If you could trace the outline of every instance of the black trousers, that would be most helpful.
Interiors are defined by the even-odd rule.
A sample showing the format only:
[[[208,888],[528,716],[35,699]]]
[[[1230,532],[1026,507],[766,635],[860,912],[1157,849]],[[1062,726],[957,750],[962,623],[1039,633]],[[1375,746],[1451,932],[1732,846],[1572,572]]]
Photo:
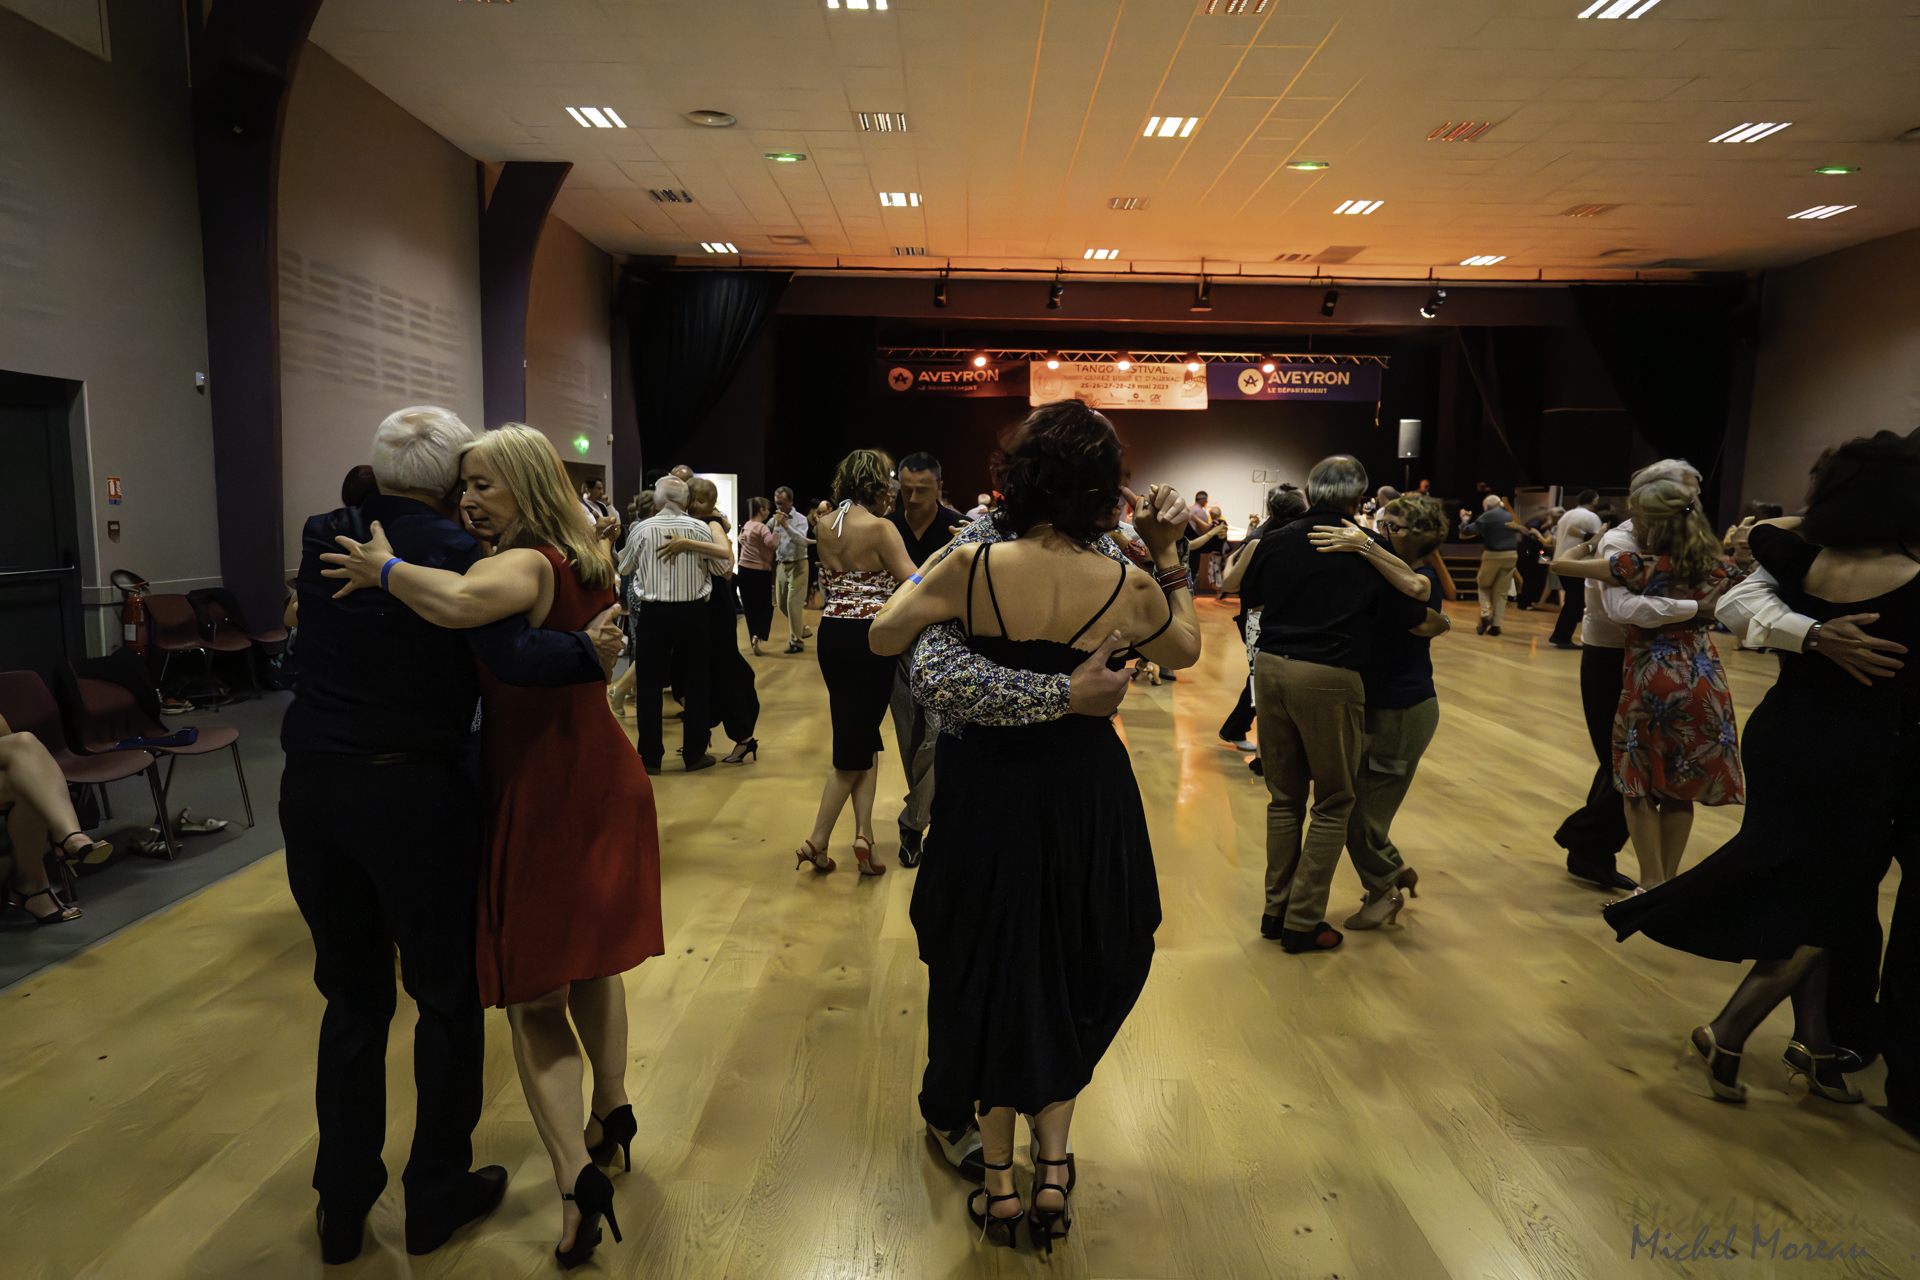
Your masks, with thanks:
[[[636,733],[638,753],[644,761],[657,762],[664,756],[659,689],[661,676],[667,677],[683,701],[683,758],[697,761],[707,750],[711,732],[708,623],[709,601],[701,600],[681,603],[642,602],[638,617]]]
[[[388,1028],[396,1009],[394,947],[400,949],[400,980],[419,1008],[414,1037],[416,1116],[411,1153],[402,1177],[409,1208],[420,1209],[442,1199],[473,1164],[471,1136],[482,1110],[483,1021],[475,974],[475,918],[483,829],[479,790],[458,757],[416,756],[385,764],[368,763],[366,757],[289,755],[278,803],[291,890],[314,938],[316,985],[327,1002],[319,1039],[316,1093],[319,1145],[312,1185],[334,1213],[370,1208],[388,1182],[381,1154],[386,1132],[385,1064]]]
[[[773,570],[740,567],[734,573],[740,601],[745,614],[749,636],[764,642],[769,639],[773,608]]]
[[[1896,845],[1902,876],[1882,964],[1878,997],[1881,1046],[1887,1065],[1885,1088],[1889,1108],[1910,1124],[1920,1124],[1920,813],[1910,798],[1896,824]],[[1903,733],[1904,777],[1920,785],[1920,733]]]
[[[1572,642],[1574,631],[1583,618],[1585,594],[1583,579],[1568,579],[1563,581],[1561,606],[1555,626],[1550,636],[1550,642],[1556,644],[1568,644]]]
[[[1244,740],[1255,723],[1255,711],[1252,700],[1251,672],[1249,674],[1236,705],[1221,726],[1220,733],[1222,737],[1238,741]],[[1244,645],[1246,631],[1245,612],[1244,608],[1234,619]]]
[[[1584,804],[1565,819],[1553,837],[1556,843],[1586,864],[1603,869],[1613,869],[1615,856],[1625,845],[1629,837],[1622,798],[1613,781],[1611,737],[1622,686],[1624,649],[1588,645],[1581,650],[1580,683],[1584,718],[1598,766]]]

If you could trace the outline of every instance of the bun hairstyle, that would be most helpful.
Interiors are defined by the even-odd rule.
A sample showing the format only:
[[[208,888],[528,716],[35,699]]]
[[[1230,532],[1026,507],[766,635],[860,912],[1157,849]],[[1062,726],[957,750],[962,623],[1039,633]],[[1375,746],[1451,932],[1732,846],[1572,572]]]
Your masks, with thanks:
[[[891,495],[894,469],[892,460],[885,452],[860,448],[850,453],[838,464],[832,482],[833,501],[837,503],[849,500],[863,506],[870,506]]]
[[[1695,489],[1676,475],[1661,475],[1642,483],[1629,494],[1629,507],[1635,522],[1635,538],[1647,554],[1669,557],[1675,576],[1686,584],[1699,584],[1725,559],[1720,540],[1697,507]]]
[[[1000,531],[1022,536],[1038,524],[1050,524],[1057,532],[1088,546],[1113,527],[1113,514],[1121,499],[1120,483],[1121,447],[1110,421],[1078,399],[1040,405],[1015,429],[994,469],[995,487],[1004,497],[993,518]]]
[[[1827,547],[1860,547],[1920,541],[1920,444],[1889,431],[1882,431],[1870,437],[1857,437],[1824,452],[1814,466],[1801,533],[1811,542]]]

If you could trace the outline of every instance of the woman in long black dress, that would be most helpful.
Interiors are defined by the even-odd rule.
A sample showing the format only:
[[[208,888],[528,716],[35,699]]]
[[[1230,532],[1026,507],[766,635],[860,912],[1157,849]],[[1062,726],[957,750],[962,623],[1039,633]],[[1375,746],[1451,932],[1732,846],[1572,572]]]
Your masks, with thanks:
[[[1015,1190],[1011,1165],[1015,1112],[1029,1116],[1035,1168],[1029,1235],[1045,1247],[1067,1231],[1066,1196],[1073,1182],[1067,1143],[1074,1102],[1130,1011],[1148,976],[1160,910],[1151,846],[1129,756],[1108,718],[1072,715],[1015,728],[974,725],[940,739],[930,848],[915,885],[910,914],[929,973],[928,1057],[923,1097],[978,1110],[986,1178],[967,1203],[972,1220],[998,1244],[1011,1245],[1026,1208]],[[1037,408],[1023,426],[997,486],[1006,497],[997,521],[1016,541],[960,547],[894,596],[872,625],[870,640],[877,653],[901,653],[926,625],[962,618],[970,649],[1004,668],[1068,674],[1094,654],[1128,642],[1165,667],[1190,667],[1199,657],[1200,639],[1184,568],[1173,547],[1185,521],[1178,497],[1155,486],[1135,520],[1157,572],[1116,563],[1091,546],[1120,519],[1120,446],[1107,419],[1076,400]]]
[[[1716,1098],[1739,1103],[1746,1095],[1736,1076],[1748,1036],[1783,999],[1791,999],[1796,1027],[1784,1061],[1819,1096],[1842,1103],[1862,1100],[1843,1076],[1862,1065],[1858,1056],[1834,1046],[1829,1028],[1829,1003],[1860,1004],[1863,993],[1828,989],[1845,975],[1872,974],[1873,965],[1854,963],[1856,951],[1879,948],[1878,887],[1889,867],[1895,803],[1894,777],[1903,726],[1911,732],[1920,703],[1919,667],[1909,664],[1892,677],[1862,686],[1836,665],[1811,654],[1781,654],[1781,676],[1749,719],[1744,746],[1749,798],[1740,834],[1699,865],[1649,891],[1614,904],[1604,913],[1622,940],[1637,930],[1664,944],[1712,959],[1755,963],[1718,1017],[1690,1034]],[[1750,543],[1756,559],[1778,580],[1781,597],[1794,611],[1821,620],[1877,612],[1873,635],[1920,647],[1920,565],[1909,545],[1920,540],[1920,458],[1901,438],[1885,432],[1840,446],[1816,470],[1807,516],[1755,526]]]
[[[714,516],[719,491],[713,482],[698,476],[688,482],[689,495],[688,514],[707,522],[722,566],[716,567],[709,597],[708,639],[709,704],[713,725],[721,725],[734,746],[722,763],[742,764],[749,755],[758,756],[755,729],[760,708],[752,666],[746,662],[739,648],[733,559],[726,529]],[[674,538],[662,550],[663,556],[683,542]]]

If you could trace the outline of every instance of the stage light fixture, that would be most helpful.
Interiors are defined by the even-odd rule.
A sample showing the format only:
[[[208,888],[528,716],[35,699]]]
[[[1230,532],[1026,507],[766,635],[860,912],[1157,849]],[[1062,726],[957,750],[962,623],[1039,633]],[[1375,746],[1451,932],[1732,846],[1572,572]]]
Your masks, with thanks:
[[[1197,351],[1190,351],[1184,358],[1185,366],[1188,372],[1198,372],[1204,367],[1204,363]]]
[[[1274,372],[1276,368],[1276,363],[1273,357],[1266,356],[1261,359],[1260,368],[1261,372],[1265,374],[1270,374]]]
[[[1448,293],[1445,289],[1435,289],[1427,301],[1419,310],[1419,314],[1424,318],[1430,320],[1436,318],[1440,307],[1444,304]]]
[[[1057,370],[1060,366],[1062,362],[1061,356],[1058,351],[1050,351],[1046,353],[1044,362],[1049,370]]]
[[[976,368],[984,368],[989,362],[989,357],[987,353],[983,351],[977,351],[970,358],[969,362]]]
[[[1132,367],[1133,363],[1132,359],[1128,353],[1121,353],[1115,356],[1114,364],[1117,370],[1123,372],[1129,371]]]
[[[933,300],[935,308],[944,308],[948,305],[947,282],[947,273],[944,269],[936,281]]]
[[[1065,288],[1063,280],[1057,276],[1055,280],[1050,287],[1048,300],[1046,304],[1047,309],[1057,310],[1062,308],[1062,304]]]
[[[1197,283],[1195,299],[1189,311],[1198,312],[1208,312],[1212,310],[1210,300],[1210,280],[1203,274]]]
[[[1337,289],[1328,289],[1324,295],[1320,310],[1321,314],[1326,317],[1334,316],[1340,294]]]

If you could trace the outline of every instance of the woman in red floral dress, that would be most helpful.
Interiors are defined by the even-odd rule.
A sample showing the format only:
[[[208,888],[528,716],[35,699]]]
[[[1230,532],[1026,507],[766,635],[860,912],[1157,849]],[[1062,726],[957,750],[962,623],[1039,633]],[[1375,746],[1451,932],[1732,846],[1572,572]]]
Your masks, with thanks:
[[[1640,866],[1638,894],[1676,875],[1692,826],[1694,805],[1744,804],[1745,797],[1735,711],[1724,671],[1708,634],[1714,601],[1743,574],[1721,553],[1721,543],[1697,507],[1697,490],[1684,479],[1665,474],[1635,488],[1629,499],[1634,535],[1643,552],[1555,562],[1554,572],[1611,581],[1635,593],[1700,601],[1700,611],[1689,621],[1651,630],[1627,626],[1621,693],[1613,731],[1614,775]]]

